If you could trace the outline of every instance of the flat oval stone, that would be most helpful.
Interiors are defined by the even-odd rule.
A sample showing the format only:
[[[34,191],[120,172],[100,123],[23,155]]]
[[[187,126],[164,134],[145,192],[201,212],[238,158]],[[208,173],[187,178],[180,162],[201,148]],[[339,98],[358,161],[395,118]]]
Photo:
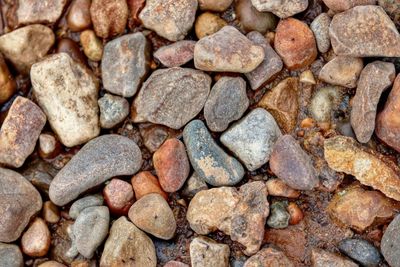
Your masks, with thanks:
[[[90,11],[91,0],[74,0],[71,4],[66,18],[68,26],[71,31],[75,31],[78,32],[87,29],[91,26],[91,22]]]
[[[385,259],[389,264],[391,266],[400,266],[400,234],[399,236],[400,228],[400,215],[397,215],[388,226],[381,240],[381,251]]]
[[[115,176],[126,175],[132,175],[138,171],[142,164],[142,157],[140,149],[135,142],[126,137],[113,134],[101,136],[88,142],[67,164],[54,178],[50,185],[49,194],[51,201],[57,205],[62,206],[68,203],[74,199],[80,194],[93,187],[98,185]]]
[[[271,0],[267,1],[261,0],[252,0],[253,5],[258,11],[263,12],[267,11],[270,12],[274,13],[276,15],[281,18],[285,18],[290,17],[305,10],[308,6],[308,0]]]
[[[100,195],[90,195],[77,200],[72,204],[69,210],[69,215],[72,219],[76,219],[81,211],[88,207],[96,206],[100,206],[103,205],[103,201],[104,201],[103,197]]]
[[[23,267],[24,263],[23,256],[18,246],[13,244],[10,244],[0,243],[0,266],[9,267]]]
[[[104,38],[111,37],[123,33],[128,19],[129,12],[127,2],[124,0],[92,0],[90,8],[90,13],[93,26],[97,36]]]
[[[361,58],[350,57],[346,56],[337,56],[324,65],[320,71],[318,78],[323,81],[330,84],[337,85],[349,88],[354,88],[357,86],[357,82],[361,72],[364,66]]]
[[[244,177],[244,170],[241,164],[234,158],[230,156],[218,146],[210,134],[202,121],[198,120],[193,120],[184,128],[183,135],[189,158],[192,165],[198,175],[206,182],[214,186],[233,185],[239,182]]]
[[[324,53],[328,52],[330,45],[329,28],[331,21],[331,19],[327,13],[322,13],[314,19],[310,26],[310,27],[314,34],[319,52]]]
[[[196,42],[188,40],[179,41],[174,43],[170,45],[164,46],[159,49],[154,53],[154,57],[161,62],[164,66],[169,67],[178,67],[188,62],[193,59],[194,55],[194,49]]]
[[[343,253],[357,262],[361,264],[361,266],[372,266],[370,267],[378,266],[382,260],[382,258],[377,248],[367,241],[362,239],[358,239],[354,238],[355,239],[346,239],[341,241],[338,245],[339,250]]]

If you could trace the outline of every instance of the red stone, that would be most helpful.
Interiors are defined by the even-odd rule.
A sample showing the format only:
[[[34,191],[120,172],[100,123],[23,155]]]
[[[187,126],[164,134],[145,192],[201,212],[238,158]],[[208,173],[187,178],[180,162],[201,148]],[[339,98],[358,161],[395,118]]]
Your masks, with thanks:
[[[131,181],[137,200],[141,198],[145,195],[152,193],[157,193],[164,197],[163,198],[167,200],[168,199],[168,195],[163,191],[157,178],[148,171],[144,171],[139,173],[132,177]]]
[[[108,207],[113,214],[120,215],[127,215],[130,208],[134,202],[134,193],[131,184],[125,181],[118,179],[112,179],[110,183],[106,185],[103,191],[103,195]]]

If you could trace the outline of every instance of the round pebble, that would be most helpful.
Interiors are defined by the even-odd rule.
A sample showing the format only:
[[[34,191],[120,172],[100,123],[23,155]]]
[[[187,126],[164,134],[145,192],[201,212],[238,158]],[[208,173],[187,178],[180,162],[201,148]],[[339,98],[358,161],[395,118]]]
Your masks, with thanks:
[[[104,200],[109,208],[111,213],[118,215],[127,215],[130,207],[134,202],[134,193],[131,184],[122,180],[118,179],[112,179],[105,187],[103,191]]]
[[[50,232],[44,220],[40,218],[36,218],[34,222],[30,226],[27,231],[23,235],[21,241],[21,245],[23,253],[29,256],[34,257],[41,257],[47,254],[48,250],[49,250],[51,241],[51,237]]]
[[[103,51],[103,44],[99,38],[98,38],[93,30],[84,30],[80,35],[80,42],[82,46],[83,50],[85,54],[90,60],[95,61],[99,61],[102,59]]]
[[[165,193],[161,187],[158,179],[148,171],[142,171],[132,177],[131,182],[133,188],[137,199],[138,200],[147,194],[156,193],[160,194],[165,200],[168,200],[168,196],[167,193]]]

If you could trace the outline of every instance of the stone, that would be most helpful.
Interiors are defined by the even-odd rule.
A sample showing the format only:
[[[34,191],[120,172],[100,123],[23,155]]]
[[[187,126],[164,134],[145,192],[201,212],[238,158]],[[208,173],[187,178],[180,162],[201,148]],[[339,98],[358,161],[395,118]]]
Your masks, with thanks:
[[[153,164],[159,180],[161,186],[165,192],[176,192],[182,187],[186,180],[189,175],[190,169],[190,165],[189,160],[187,156],[184,144],[179,140],[174,138],[166,140],[161,146],[153,155]]]
[[[196,42],[188,40],[179,41],[174,43],[170,45],[164,46],[158,49],[154,54],[154,58],[161,62],[164,66],[169,67],[178,67],[185,64],[193,59],[194,55],[194,49]]]
[[[16,82],[7,65],[2,55],[0,53],[0,104],[2,104],[9,100],[14,93],[15,93],[17,86]]]
[[[327,7],[336,12],[340,12],[345,11],[356,6],[365,5],[374,5],[376,4],[376,0],[329,0],[323,0],[324,3]]]
[[[131,184],[125,181],[118,179],[114,178],[106,186],[103,191],[104,199],[109,209],[112,214],[123,215],[127,215],[130,208],[134,202],[134,193]]]
[[[66,18],[68,27],[71,31],[78,32],[88,29],[91,25],[91,21],[90,10],[91,0],[75,0],[71,3],[69,11]]]
[[[270,44],[266,41],[265,37],[258,32],[254,31],[247,34],[247,38],[255,44],[260,46],[264,48],[265,57],[263,61],[257,68],[252,71],[244,74],[251,85],[252,90],[255,90],[259,88],[264,84],[268,82],[272,79],[281,71],[283,67],[283,63],[281,59],[277,53],[273,49]]]
[[[85,143],[100,134],[98,114],[97,96],[98,92],[98,82],[90,71],[81,65],[73,61],[71,57],[65,53],[51,55],[42,61],[33,65],[30,74],[34,93],[39,105],[43,110],[47,117],[51,127],[65,146],[70,147]]]
[[[386,1],[388,0],[378,0],[378,5],[381,6],[390,17],[393,21],[395,23],[396,27],[399,27],[400,25],[400,4],[398,1],[394,0]]]
[[[193,172],[192,176],[187,180],[186,184],[183,189],[182,193],[183,195],[188,197],[192,197],[197,193],[200,191],[205,190],[209,189],[208,188],[207,184],[195,173],[197,172]]]
[[[59,206],[63,206],[76,198],[85,191],[102,183],[112,177],[122,175],[133,175],[138,171],[142,164],[142,157],[140,149],[135,142],[126,137],[113,134],[103,135],[87,143],[67,164],[54,178],[50,186],[49,195],[52,202]]]
[[[128,17],[129,14],[127,2],[124,0],[92,0],[90,8],[90,14],[93,25],[96,35],[102,38],[107,38],[115,36],[123,33],[124,32]]]
[[[276,15],[281,18],[287,18],[299,13],[307,9],[308,5],[308,0],[274,0],[270,1],[258,0],[251,0],[253,5],[258,11],[262,12],[266,12],[266,11],[274,13]]]
[[[299,81],[302,83],[308,84],[315,85],[316,83],[313,72],[311,70],[307,70],[303,72],[302,72],[299,77]]]
[[[167,202],[165,200],[161,195],[156,193],[152,193],[144,196],[135,202],[132,206],[129,211],[129,218],[137,227],[146,232],[151,234],[156,237],[166,240],[171,239],[174,235],[177,227],[175,218],[173,213]]]
[[[60,219],[60,212],[57,206],[50,201],[46,201],[43,205],[42,215],[44,220],[48,223],[54,224],[58,222]]]
[[[198,0],[147,0],[144,9],[140,12],[139,17],[145,27],[154,31],[162,37],[172,41],[176,41],[184,39],[194,23],[196,11],[198,6]]]
[[[46,133],[44,133],[39,135],[39,155],[43,158],[50,158],[54,157],[58,153],[60,149],[60,145],[54,135]]]
[[[327,86],[329,87],[323,87],[316,91],[313,96],[310,103],[309,110],[312,116],[317,122],[322,123],[329,123],[333,114],[333,110],[338,107],[342,98],[341,92],[339,87]]]
[[[227,22],[216,14],[208,12],[205,12],[198,16],[195,22],[195,33],[198,39],[211,35],[217,32],[225,26],[227,25]]]
[[[360,58],[351,57],[347,56],[336,56],[331,60],[323,66],[319,73],[319,79],[325,82],[330,84],[337,85],[349,88],[354,88],[357,86],[357,82],[363,68],[363,60]]]
[[[258,267],[277,266],[294,267],[293,263],[289,260],[285,254],[281,251],[271,247],[269,247],[261,250],[254,255],[247,259],[243,266],[244,267]]]
[[[289,186],[294,189],[301,190],[311,190],[320,184],[310,157],[301,147],[297,141],[291,135],[282,135],[276,142],[271,155],[269,163],[272,172]]]
[[[265,109],[270,112],[275,119],[279,126],[285,133],[289,133],[293,131],[296,126],[299,109],[298,92],[299,82],[298,78],[293,77],[289,77],[282,81],[272,89],[265,94],[257,105]]]
[[[221,135],[220,139],[221,143],[229,149],[236,156],[241,160],[249,171],[253,171],[259,168],[263,165],[268,162],[273,147],[278,138],[281,136],[281,132],[272,115],[262,108],[256,108],[239,121],[233,125]]]
[[[103,204],[104,198],[100,195],[91,195],[84,197],[75,201],[71,206],[69,210],[69,215],[72,219],[76,219],[79,215],[81,211],[89,207],[98,206],[102,206]]]
[[[322,13],[316,17],[313,21],[310,26],[310,28],[313,32],[316,40],[317,46],[319,52],[324,53],[328,52],[330,45],[329,28],[331,21],[331,19],[327,13]]]
[[[364,143],[368,142],[372,137],[375,127],[375,123],[378,103],[382,93],[392,85],[396,75],[395,67],[393,63],[379,61],[375,61],[366,65],[366,66],[361,73],[358,83],[356,93],[352,101],[351,117],[351,124],[359,142]]]
[[[153,242],[147,235],[126,219],[126,217],[122,216],[113,223],[100,260],[100,267],[123,266],[127,265],[130,266],[137,266],[156,267],[157,263],[155,248]]]
[[[0,266],[9,267],[23,267],[24,263],[23,256],[18,246],[13,244],[10,244],[0,243]]]
[[[56,22],[60,17],[68,1],[66,0],[18,0],[18,7],[16,11],[16,18],[18,22],[18,26],[30,24],[52,24]]]
[[[33,223],[29,226],[28,230],[22,235],[21,242],[22,251],[27,255],[31,257],[41,257],[46,255],[50,247],[51,237],[50,232],[44,220],[40,218],[36,218]]]
[[[376,191],[365,190],[360,187],[351,187],[338,192],[331,201],[327,209],[328,213],[335,221],[340,223],[341,225],[348,226],[360,232],[364,231],[369,227],[373,225],[378,225],[394,217],[396,211],[400,206],[395,204],[395,202]]]
[[[96,36],[94,31],[89,29],[82,32],[81,31],[80,38],[80,42],[83,49],[84,54],[91,60],[94,61],[99,61],[102,59],[103,51],[103,44],[100,39]]]
[[[46,122],[46,116],[38,106],[30,100],[19,95],[14,101],[10,108],[6,117],[0,129],[0,163],[16,168],[21,167],[30,154],[34,151],[39,136]]]
[[[65,265],[60,263],[56,261],[48,261],[44,262],[37,266],[40,267],[66,267]]]
[[[264,50],[261,46],[255,45],[235,28],[232,26],[226,26],[217,32],[201,39],[197,42],[194,51],[194,62],[196,68],[207,71],[222,72],[233,72],[246,73],[252,71],[261,64],[265,57]]]
[[[206,237],[201,236],[193,239],[190,244],[190,249],[191,267],[203,267],[207,266],[220,267],[229,267],[229,258],[230,250],[228,245],[218,243],[211,239]]]
[[[159,180],[148,171],[142,171],[132,177],[131,181],[135,194],[137,200],[148,194],[154,193],[158,193],[159,194],[166,200],[168,200],[168,196],[163,190],[160,185]]]
[[[170,261],[166,263],[163,267],[188,267],[190,266],[186,264],[178,261]]]
[[[190,162],[193,168],[202,180],[213,186],[235,185],[244,177],[244,170],[241,164],[235,158],[230,156],[221,148],[216,143],[202,121],[198,120],[192,120],[184,129],[183,136]]]
[[[114,94],[120,95],[124,97],[132,97],[137,91],[139,87],[146,77],[149,70],[151,50],[150,44],[141,32],[124,35],[109,42],[105,46],[101,64],[103,85],[106,90]]]
[[[338,172],[343,172],[352,175],[363,184],[380,191],[388,197],[400,201],[400,194],[399,190],[400,186],[399,168],[393,163],[388,161],[381,155],[373,151],[361,146],[351,137],[339,136],[338,136],[324,140],[324,156],[330,168]]]
[[[143,85],[132,105],[132,116],[135,122],[142,122],[146,121],[167,126],[174,129],[179,129],[196,116],[202,109],[210,91],[211,79],[208,75],[200,71],[187,68],[182,68],[177,67],[166,69],[160,69],[153,72]]]
[[[399,255],[400,251],[400,237],[398,234],[400,230],[400,215],[397,215],[388,226],[385,231],[381,240],[381,246],[380,244],[381,251],[385,259],[388,263],[390,266],[394,266],[395,267],[400,266],[400,259]]]
[[[281,180],[276,178],[272,178],[274,179],[269,179],[266,183],[268,194],[272,196],[276,196],[290,198],[297,198],[300,196],[300,192],[291,188],[287,185]]]
[[[189,222],[190,226],[197,234],[206,235],[216,230],[219,230],[230,236],[231,240],[239,242],[247,248],[243,251],[247,255],[254,255],[260,248],[264,234],[264,227],[266,219],[269,213],[269,207],[267,199],[267,191],[264,183],[259,181],[245,184],[238,190],[232,187],[222,187],[205,190],[198,192],[193,198],[189,204],[188,210],[186,215]]]
[[[57,46],[55,53],[65,53],[69,55],[72,59],[73,60],[80,63],[84,65],[87,65],[87,60],[86,58],[80,50],[80,48],[78,44],[73,40],[69,38],[63,38],[59,40],[58,39]]]
[[[251,0],[239,0],[235,2],[235,11],[237,18],[240,23],[241,28],[246,32],[256,31],[262,34],[266,33],[267,31],[271,31],[275,29],[277,24],[277,19],[272,13],[268,12],[260,12],[252,5]]]
[[[212,131],[217,132],[221,132],[227,129],[230,123],[239,119],[240,119],[249,106],[249,100],[246,94],[246,82],[240,77],[221,77],[212,88],[210,93],[204,106],[204,115],[208,128]]]
[[[140,134],[143,140],[143,143],[146,148],[152,153],[153,153],[169,138],[174,138],[176,137],[181,133],[177,130],[175,130],[162,125],[152,124],[153,123],[149,123],[145,124],[140,124],[139,127]]]
[[[24,74],[28,74],[32,65],[44,57],[53,45],[55,41],[55,37],[53,31],[48,27],[39,24],[35,24],[20,28],[4,35],[0,36],[0,51],[4,56],[7,59],[11,62],[18,71]]]
[[[312,267],[323,267],[327,266],[338,267],[357,267],[358,265],[353,262],[352,261],[345,258],[334,253],[329,252],[321,249],[315,248],[313,248],[311,252],[311,257]]]
[[[378,266],[382,260],[381,256],[377,248],[376,248],[369,242],[365,240],[361,239],[357,239],[345,239],[341,241],[338,245],[339,250],[343,253],[363,266]]]
[[[208,10],[218,12],[222,12],[224,11],[232,4],[233,0],[222,0],[218,1],[210,0],[198,0],[199,4],[200,10]]]
[[[335,15],[332,20],[329,32],[333,49],[336,55],[343,55],[355,57],[374,57],[378,56],[385,57],[400,57],[400,46],[396,45],[400,42],[400,35],[393,22],[381,7],[372,5],[366,6],[357,6],[344,12]]]
[[[270,207],[270,212],[269,216],[267,220],[267,225],[272,228],[279,229],[285,228],[288,227],[289,223],[290,215],[286,210],[287,206],[287,203],[281,202],[274,202]]]
[[[286,209],[287,211],[290,215],[289,224],[291,225],[295,225],[300,223],[300,221],[302,221],[304,217],[304,215],[301,209],[300,208],[295,202],[290,202]]]
[[[275,50],[282,59],[286,67],[290,70],[297,70],[305,67],[311,64],[317,57],[318,52],[314,35],[308,26],[303,22],[294,18],[287,18],[289,19],[284,19],[279,22],[277,27],[274,42]]]
[[[106,93],[105,95],[98,100],[98,103],[100,111],[100,124],[101,128],[110,129],[121,123],[129,114],[129,103],[126,99],[122,97],[116,96]]]

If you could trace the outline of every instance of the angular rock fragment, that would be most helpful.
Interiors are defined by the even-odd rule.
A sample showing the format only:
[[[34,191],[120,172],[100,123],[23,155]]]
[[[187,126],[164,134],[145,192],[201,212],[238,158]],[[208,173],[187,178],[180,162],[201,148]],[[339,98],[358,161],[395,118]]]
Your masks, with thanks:
[[[220,267],[229,267],[229,258],[230,250],[228,245],[224,244],[220,244],[209,238],[200,236],[193,239],[190,245],[190,253],[191,263],[192,267],[203,267],[207,266]]]
[[[363,68],[363,62],[361,58],[350,57],[346,56],[337,56],[324,65],[320,71],[318,78],[323,81],[330,84],[337,85],[349,88],[356,88],[358,79]]]
[[[276,15],[281,18],[285,18],[290,17],[305,10],[308,6],[308,0],[271,0],[267,1],[263,0],[252,0],[253,5],[258,11],[263,12],[267,11],[270,12],[274,13]]]
[[[184,41],[179,41],[167,46],[163,46],[154,53],[154,57],[161,62],[164,66],[169,67],[178,67],[185,64],[194,58],[194,48],[196,43],[195,41],[183,40]]]

